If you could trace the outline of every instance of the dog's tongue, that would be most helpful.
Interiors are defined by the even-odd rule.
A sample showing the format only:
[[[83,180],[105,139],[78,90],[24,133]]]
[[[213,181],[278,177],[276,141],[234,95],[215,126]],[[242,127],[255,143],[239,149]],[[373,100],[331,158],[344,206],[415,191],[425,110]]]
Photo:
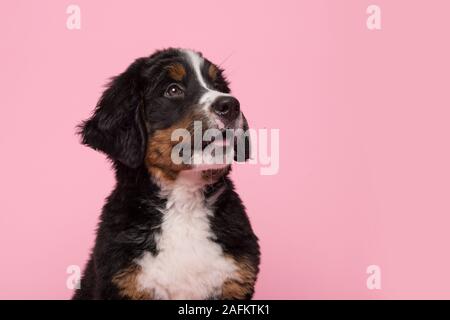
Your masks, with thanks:
[[[221,136],[216,136],[214,142],[213,140],[214,145],[220,146],[227,147],[231,145],[233,140],[234,140],[234,134],[232,133],[229,137],[226,130],[224,130]]]
[[[231,145],[230,140],[219,137],[219,138],[214,140],[213,143],[213,144],[217,146],[221,146],[226,147]]]

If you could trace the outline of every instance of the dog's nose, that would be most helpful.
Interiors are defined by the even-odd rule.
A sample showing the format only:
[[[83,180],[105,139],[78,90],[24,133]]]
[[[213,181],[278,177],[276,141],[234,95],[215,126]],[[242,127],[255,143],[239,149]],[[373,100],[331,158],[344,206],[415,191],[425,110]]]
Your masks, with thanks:
[[[222,96],[224,97],[219,97],[213,102],[212,107],[212,111],[220,117],[228,122],[236,120],[239,115],[240,111],[240,105],[239,101],[235,98],[231,96]]]

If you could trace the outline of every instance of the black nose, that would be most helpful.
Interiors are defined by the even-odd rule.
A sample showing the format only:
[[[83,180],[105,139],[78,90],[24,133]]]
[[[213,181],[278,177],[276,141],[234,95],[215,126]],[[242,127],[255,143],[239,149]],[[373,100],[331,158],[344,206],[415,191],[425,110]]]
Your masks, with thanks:
[[[240,105],[239,101],[235,98],[230,96],[222,96],[224,97],[219,97],[213,102],[212,107],[213,111],[224,120],[228,122],[236,120],[239,115],[240,111]]]

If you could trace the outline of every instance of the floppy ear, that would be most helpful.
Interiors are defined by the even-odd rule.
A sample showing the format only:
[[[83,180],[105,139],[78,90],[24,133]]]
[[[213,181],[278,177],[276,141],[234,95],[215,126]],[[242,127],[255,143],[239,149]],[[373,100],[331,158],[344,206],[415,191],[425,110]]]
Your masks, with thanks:
[[[142,58],[135,61],[125,72],[114,78],[112,80],[100,99],[91,118],[81,123],[79,132],[82,137],[82,143],[95,149],[103,152],[108,155],[111,159],[119,161],[130,167],[135,168],[142,164],[145,152],[147,135],[144,120],[142,117],[143,99],[141,83],[141,68],[143,60]]]
[[[250,157],[251,153],[250,132],[248,131],[249,129],[248,123],[243,113],[242,114],[242,120],[243,122],[242,126],[242,130],[237,131],[239,132],[236,138],[234,157],[234,160],[238,162],[243,162],[247,161]]]

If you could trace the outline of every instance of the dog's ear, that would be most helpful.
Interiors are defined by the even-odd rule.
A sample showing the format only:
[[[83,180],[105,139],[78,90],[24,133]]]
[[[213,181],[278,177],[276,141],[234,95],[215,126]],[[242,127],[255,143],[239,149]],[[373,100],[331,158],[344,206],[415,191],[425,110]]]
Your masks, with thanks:
[[[135,168],[142,164],[146,148],[147,133],[145,127],[145,123],[142,117],[143,111],[143,91],[141,73],[141,69],[144,62],[142,58],[136,60],[127,70],[112,80],[98,102],[93,114],[91,118],[81,123],[79,127],[79,132],[82,138],[82,143],[95,149],[103,152],[108,155],[111,159],[119,161],[130,167]]]
[[[234,157],[234,160],[238,162],[243,162],[247,161],[250,157],[251,153],[251,148],[250,135],[248,123],[243,113],[242,114],[242,130],[239,128],[236,138]]]

